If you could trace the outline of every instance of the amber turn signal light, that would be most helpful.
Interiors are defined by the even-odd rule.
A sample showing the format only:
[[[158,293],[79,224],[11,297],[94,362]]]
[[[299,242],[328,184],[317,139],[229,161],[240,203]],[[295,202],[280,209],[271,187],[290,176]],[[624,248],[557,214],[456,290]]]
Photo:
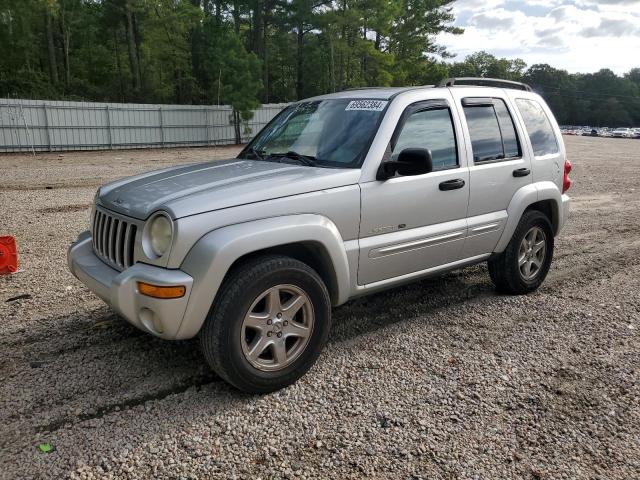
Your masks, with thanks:
[[[164,299],[171,299],[180,298],[185,295],[186,289],[184,286],[157,286],[142,282],[138,282],[137,284],[139,292],[144,295],[155,298]]]

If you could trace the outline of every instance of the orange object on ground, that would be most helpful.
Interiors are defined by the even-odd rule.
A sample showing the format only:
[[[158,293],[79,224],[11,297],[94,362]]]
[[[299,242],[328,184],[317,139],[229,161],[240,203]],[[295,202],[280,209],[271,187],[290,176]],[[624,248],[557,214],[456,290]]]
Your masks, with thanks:
[[[15,238],[11,236],[0,236],[0,274],[8,274],[16,272],[18,268],[18,256]]]

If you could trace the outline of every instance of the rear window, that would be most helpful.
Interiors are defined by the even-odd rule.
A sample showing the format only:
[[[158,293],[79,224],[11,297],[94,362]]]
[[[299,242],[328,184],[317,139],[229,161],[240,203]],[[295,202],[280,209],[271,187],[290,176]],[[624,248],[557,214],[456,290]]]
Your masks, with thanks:
[[[474,163],[478,163],[516,158],[521,156],[520,146],[512,119],[503,100],[497,99],[487,99],[490,104],[482,103],[477,105],[469,104],[463,107],[468,126],[472,145]]]
[[[536,101],[528,99],[517,99],[516,102],[524,121],[533,149],[535,157],[544,155],[558,153],[559,149],[557,141],[550,122],[540,104]]]

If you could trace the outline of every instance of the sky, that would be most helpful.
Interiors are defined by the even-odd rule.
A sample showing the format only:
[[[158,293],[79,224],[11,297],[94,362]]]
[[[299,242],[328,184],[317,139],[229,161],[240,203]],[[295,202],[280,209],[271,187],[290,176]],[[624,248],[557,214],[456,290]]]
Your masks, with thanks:
[[[449,52],[457,55],[452,61],[461,61],[468,54],[484,50],[500,58],[522,58],[527,64],[544,63],[572,72],[590,73],[606,67],[621,75],[634,67],[640,67],[640,0],[529,0],[458,0],[453,3],[453,13],[456,18],[455,25],[466,29],[463,35],[441,34],[438,38],[440,44],[446,46]]]

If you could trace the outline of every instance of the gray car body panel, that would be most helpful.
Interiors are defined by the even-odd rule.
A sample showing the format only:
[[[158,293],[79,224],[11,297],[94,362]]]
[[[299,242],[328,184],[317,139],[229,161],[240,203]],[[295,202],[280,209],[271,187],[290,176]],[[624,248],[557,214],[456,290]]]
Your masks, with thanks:
[[[337,285],[337,290],[334,303],[339,304],[346,302],[350,295],[351,284],[348,260],[343,240],[338,229],[333,222],[323,216],[306,214],[276,217],[228,226],[211,232],[198,241],[183,263],[181,269],[198,280],[194,286],[193,295],[200,298],[209,297],[209,302],[190,302],[179,332],[179,338],[189,338],[197,334],[211,306],[211,292],[217,292],[228,270],[236,261],[247,253],[283,244],[283,238],[288,243],[302,243],[314,245],[323,250],[329,260],[332,269],[330,273]],[[212,259],[203,263],[203,258]]]
[[[101,188],[99,203],[107,209],[138,219],[147,219],[154,211],[163,210],[175,219],[221,209],[337,187],[357,182],[358,174],[357,169],[338,169],[316,168],[282,163],[235,159],[183,166],[136,177],[128,182],[115,182]]]
[[[359,208],[349,208],[350,204],[360,205],[360,187],[355,183],[349,185],[305,193],[299,195],[272,199],[256,204],[246,204],[227,209],[216,210],[197,215],[181,218],[175,222],[176,236],[180,240],[175,243],[171,250],[168,260],[168,267],[173,268],[179,268],[189,252],[193,248],[197,241],[211,231],[230,225],[262,220],[266,218],[276,218],[282,216],[288,216],[290,223],[294,221],[294,215],[309,214],[317,215],[327,218],[335,225],[344,241],[358,240],[360,215]],[[358,170],[350,171],[351,181],[357,181]]]
[[[75,243],[70,248],[68,254],[68,265],[71,272],[91,290],[137,328],[164,339],[177,339],[179,331],[192,290],[193,278],[181,270],[172,270],[138,263],[121,272],[103,263],[93,252],[91,232],[83,232]],[[139,294],[137,282],[146,282],[161,286],[184,285],[186,290],[185,295],[181,298],[168,300],[153,298]],[[153,317],[163,325],[163,329],[157,329]]]
[[[199,332],[229,268],[246,254],[289,244],[307,244],[320,252],[327,263],[332,303],[337,306],[348,299],[482,261],[505,249],[526,207],[541,200],[551,200],[555,233],[559,232],[568,217],[569,197],[562,194],[562,169],[566,155],[560,131],[548,108],[538,95],[528,92],[486,87],[418,88],[365,89],[321,96],[316,98],[362,98],[389,99],[389,103],[360,169],[333,169],[251,160],[233,159],[167,169],[113,182],[100,188],[96,202],[98,207],[132,219],[139,227],[135,250],[136,265],[122,272],[103,264],[90,248],[90,234],[85,233],[69,250],[70,270],[92,290],[135,325],[163,338],[191,338]],[[375,180],[380,163],[389,157],[388,145],[403,113],[410,105],[427,100],[445,101],[449,106],[457,141],[458,167],[422,175]],[[521,145],[522,158],[475,166],[472,159],[470,138],[461,102],[464,97],[502,98],[511,113]],[[519,97],[538,101],[550,119],[560,147],[557,154],[535,158],[523,119],[515,103]],[[173,219],[172,247],[160,258],[149,258],[140,246],[151,217],[157,212],[164,212]],[[189,295],[177,302],[145,298],[141,301],[133,286],[139,277],[152,281],[154,276],[165,282],[181,278],[189,283]],[[168,323],[160,334],[140,318],[140,308],[164,309],[172,313],[160,319]],[[465,180],[464,189],[440,192],[438,183],[452,179]],[[515,168],[531,168],[532,175],[515,179],[511,174]]]

